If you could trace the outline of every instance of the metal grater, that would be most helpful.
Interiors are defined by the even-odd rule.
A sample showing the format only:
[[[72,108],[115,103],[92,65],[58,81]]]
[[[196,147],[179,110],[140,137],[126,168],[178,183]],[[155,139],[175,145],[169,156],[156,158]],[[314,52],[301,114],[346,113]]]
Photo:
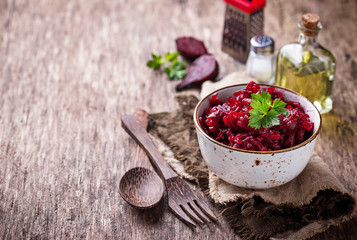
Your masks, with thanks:
[[[236,4],[238,2],[245,2],[252,3],[252,1],[244,0],[239,0],[227,1],[224,25],[222,43],[222,50],[230,55],[242,63],[246,63],[249,54],[250,48],[250,40],[253,36],[258,35],[263,35],[263,24],[264,20],[263,13],[263,8],[265,5],[265,1],[262,1],[262,4],[254,9],[260,9],[250,14],[251,10],[245,8],[244,11],[238,8]]]

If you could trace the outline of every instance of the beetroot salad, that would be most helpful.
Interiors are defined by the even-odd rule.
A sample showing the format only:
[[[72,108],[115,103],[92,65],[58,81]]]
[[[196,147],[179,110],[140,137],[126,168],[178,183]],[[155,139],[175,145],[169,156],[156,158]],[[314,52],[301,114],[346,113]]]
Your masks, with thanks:
[[[248,126],[250,117],[252,94],[257,94],[261,93],[260,86],[254,82],[250,82],[245,89],[234,93],[234,96],[229,97],[226,102],[222,103],[220,98],[218,98],[218,94],[213,95],[210,101],[210,106],[199,120],[201,126],[208,135],[214,139],[226,145],[239,149],[258,151],[269,151],[289,148],[299,144],[308,139],[312,134],[314,127],[314,123],[310,121],[309,115],[305,114],[303,109],[298,102],[288,101],[284,100],[284,96],[273,87],[269,87],[266,92],[271,95],[271,103],[277,98],[286,103],[287,115],[282,114],[278,116],[280,124],[266,128],[261,127],[257,129]]]

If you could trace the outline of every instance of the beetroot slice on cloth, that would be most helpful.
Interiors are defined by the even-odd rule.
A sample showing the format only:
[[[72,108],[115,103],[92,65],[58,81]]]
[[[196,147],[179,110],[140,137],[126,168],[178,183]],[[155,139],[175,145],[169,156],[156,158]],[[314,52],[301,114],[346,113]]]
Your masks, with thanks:
[[[177,50],[179,51],[182,56],[190,60],[194,60],[200,56],[208,53],[206,48],[203,42],[192,37],[181,37],[176,39]]]
[[[201,85],[205,80],[213,80],[218,76],[219,70],[218,64],[213,55],[207,54],[201,56],[194,61],[190,66],[187,71],[186,75],[182,82],[178,85],[176,86],[176,90],[179,91],[183,90],[187,88]]]

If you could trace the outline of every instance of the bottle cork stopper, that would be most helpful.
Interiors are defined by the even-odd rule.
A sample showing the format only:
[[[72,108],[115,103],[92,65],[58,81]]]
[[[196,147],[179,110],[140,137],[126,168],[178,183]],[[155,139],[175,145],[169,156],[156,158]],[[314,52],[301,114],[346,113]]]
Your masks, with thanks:
[[[316,14],[312,13],[307,13],[302,16],[302,18],[301,23],[304,28],[311,30],[316,30],[319,22],[320,21],[320,17]],[[308,36],[315,36],[316,34],[317,33],[304,31],[303,33]]]

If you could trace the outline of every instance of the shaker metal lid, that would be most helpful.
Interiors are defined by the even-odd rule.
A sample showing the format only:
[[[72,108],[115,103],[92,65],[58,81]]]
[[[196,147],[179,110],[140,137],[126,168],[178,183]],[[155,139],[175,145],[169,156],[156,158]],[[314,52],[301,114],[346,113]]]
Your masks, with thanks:
[[[256,53],[262,55],[271,55],[274,51],[274,41],[271,37],[263,35],[259,35],[252,37],[250,41],[251,46],[251,50]]]

